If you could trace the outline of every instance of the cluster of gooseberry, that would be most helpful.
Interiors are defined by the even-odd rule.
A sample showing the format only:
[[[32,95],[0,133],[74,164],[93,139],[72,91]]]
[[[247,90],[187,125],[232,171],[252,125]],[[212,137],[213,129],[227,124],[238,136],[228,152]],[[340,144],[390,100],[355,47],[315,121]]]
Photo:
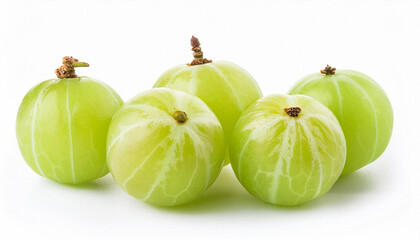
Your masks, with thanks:
[[[78,184],[104,176],[110,171],[116,182],[128,193],[150,204],[161,206],[172,206],[189,202],[196,198],[214,182],[223,167],[230,162],[237,179],[253,196],[270,203],[280,205],[299,205],[327,193],[341,175],[353,172],[375,160],[383,153],[391,137],[393,122],[392,107],[384,91],[375,81],[360,72],[349,70],[337,70],[329,66],[319,72],[303,78],[285,95],[277,94],[263,97],[258,84],[248,72],[233,63],[222,61],[214,62],[203,57],[200,42],[193,35],[191,42],[194,58],[191,63],[175,66],[161,75],[152,89],[141,93],[125,103],[113,89],[98,80],[76,75],[75,68],[90,66],[72,57],[64,57],[62,66],[56,70],[57,79],[48,80],[37,85],[26,94],[19,108],[16,125],[17,138],[22,155],[29,166],[40,175],[64,184]]]

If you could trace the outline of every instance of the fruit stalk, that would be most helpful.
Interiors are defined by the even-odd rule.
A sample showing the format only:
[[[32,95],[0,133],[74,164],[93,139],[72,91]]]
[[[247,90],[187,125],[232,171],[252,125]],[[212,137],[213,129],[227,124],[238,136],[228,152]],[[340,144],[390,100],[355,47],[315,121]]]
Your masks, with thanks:
[[[326,69],[321,70],[320,73],[327,75],[334,75],[336,70],[337,69],[330,66],[327,64],[328,65],[324,68]]]
[[[74,57],[65,56],[62,61],[63,63],[63,65],[58,68],[55,72],[57,77],[61,79],[66,78],[76,78],[78,77],[75,72],[75,67],[89,67],[89,64],[84,62],[79,62],[78,59],[72,58]]]
[[[177,111],[173,114],[173,118],[178,122],[182,124],[183,123],[185,123],[188,119],[187,114],[185,112],[181,111],[177,110],[179,111]]]
[[[201,45],[197,37],[192,36],[191,40],[191,44],[193,52],[194,59],[193,60],[189,65],[193,66],[194,65],[199,65],[207,63],[211,63],[212,61],[205,58],[203,58],[203,53],[200,46]]]
[[[299,107],[290,107],[288,108],[284,108],[284,111],[291,117],[298,117],[298,115],[301,111],[301,108]]]

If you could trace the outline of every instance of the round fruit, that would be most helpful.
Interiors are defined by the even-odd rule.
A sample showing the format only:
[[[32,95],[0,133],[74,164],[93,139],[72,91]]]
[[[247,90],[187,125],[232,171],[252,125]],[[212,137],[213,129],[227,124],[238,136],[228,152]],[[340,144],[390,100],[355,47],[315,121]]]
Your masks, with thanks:
[[[20,106],[17,117],[16,130],[19,146],[24,159],[31,168],[39,174],[55,181],[62,183],[76,184],[99,178],[109,173],[106,163],[106,139],[108,127],[113,115],[122,104],[122,100],[115,91],[102,82],[86,77],[77,77],[74,71],[74,66],[89,66],[85,63],[82,63],[71,57],[64,57],[62,66],[55,72],[59,78],[45,81],[31,89],[24,98]]]
[[[225,153],[224,136],[221,125],[217,118],[204,102],[195,96],[179,91],[163,88],[157,88],[141,93],[126,103],[115,115],[111,123],[108,135],[108,165],[115,180],[123,189],[131,195],[153,205],[164,206],[171,206],[186,203],[196,198],[214,182],[221,170]]]
[[[337,120],[331,111],[313,98],[299,95],[292,96],[282,95],[270,95],[259,100],[248,108],[240,117],[233,131],[230,149],[231,165],[239,181],[251,194],[262,200],[273,204],[290,206],[301,204],[318,197],[329,191],[340,175],[345,164],[346,147],[344,135]]]
[[[229,141],[231,132],[237,120],[243,111],[253,102],[262,97],[261,91],[257,83],[250,74],[240,67],[232,63],[224,61],[213,62],[204,58],[198,39],[193,36],[191,42],[194,59],[190,64],[181,64],[170,69],[161,75],[153,87],[166,87],[187,92],[197,96],[203,100],[217,116],[223,128],[227,142]],[[228,158],[225,163],[228,164]]]
[[[309,75],[300,80],[289,92],[289,94],[300,94],[310,96],[318,100],[330,109],[335,115],[340,123],[346,138],[347,146],[347,155],[346,164],[342,174],[347,174],[357,170],[377,159],[385,150],[390,140],[393,127],[393,111],[389,99],[384,91],[374,80],[362,73],[351,70],[337,70],[328,66],[319,73]]]

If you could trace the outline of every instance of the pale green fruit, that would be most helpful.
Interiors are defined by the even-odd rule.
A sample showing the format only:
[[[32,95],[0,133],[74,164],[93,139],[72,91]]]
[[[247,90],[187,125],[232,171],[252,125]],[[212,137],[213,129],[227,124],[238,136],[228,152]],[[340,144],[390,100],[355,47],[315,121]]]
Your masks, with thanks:
[[[333,72],[331,67],[328,67],[331,71],[329,75],[318,73],[309,75],[300,80],[289,92],[291,94],[301,94],[313,97],[329,108],[335,115],[340,123],[346,138],[347,146],[347,155],[346,164],[343,171],[343,174],[351,173],[372,162],[378,158],[385,150],[390,140],[393,127],[393,112],[391,104],[384,90],[372,79],[366,75],[356,71],[350,70],[338,70]]]
[[[263,96],[257,83],[251,75],[243,69],[232,63],[224,61],[216,61],[218,62],[208,63],[200,65],[190,66],[186,64],[179,65],[167,71],[160,76],[154,87],[166,87],[187,92],[201,98],[217,116],[223,128],[227,142],[229,141],[232,129],[242,112],[252,103]]]
[[[284,95],[270,95],[259,100],[253,104],[242,114],[233,131],[230,149],[231,165],[239,181],[251,194],[262,200],[273,204],[290,206],[301,204],[316,198],[329,191],[340,175],[345,164],[346,147],[344,135],[337,120],[331,111],[313,98],[299,95],[292,96]],[[286,108],[299,107],[301,112],[294,112],[286,113]]]
[[[109,171],[106,164],[106,139],[108,127],[113,115],[123,102],[116,92],[102,82],[86,77],[73,78],[54,79],[45,81],[31,89],[24,98],[20,106],[16,123],[16,130],[19,146],[23,157],[29,166],[40,175],[61,183],[78,184],[105,176]]]
[[[152,205],[165,206],[179,205],[195,199],[211,185],[217,177],[222,167],[225,151],[224,134],[220,123],[215,115],[202,100],[184,92],[163,88],[154,88],[138,95],[123,105],[115,115],[110,126],[108,136],[108,165],[115,180],[127,193]]]
[[[171,68],[161,75],[153,87],[165,87],[174,89],[184,91],[199,97],[208,105],[218,118],[224,130],[226,141],[229,143],[231,132],[237,120],[243,111],[252,103],[262,97],[261,91],[257,83],[251,75],[244,69],[232,63],[225,61],[217,61],[196,65],[182,64]],[[225,164],[229,164],[228,154],[227,152]],[[202,56],[201,48],[198,54]],[[192,41],[193,51],[195,46]],[[197,42],[199,47],[198,39],[194,38]]]

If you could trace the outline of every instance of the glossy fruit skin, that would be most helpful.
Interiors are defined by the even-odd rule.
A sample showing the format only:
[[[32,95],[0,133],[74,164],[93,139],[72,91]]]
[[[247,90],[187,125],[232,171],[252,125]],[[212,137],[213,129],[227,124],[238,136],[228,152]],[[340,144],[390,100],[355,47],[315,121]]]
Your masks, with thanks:
[[[138,95],[123,105],[115,115],[110,126],[108,136],[108,165],[115,180],[127,193],[149,204],[160,206],[170,206],[179,205],[194,200],[212,184],[219,174],[222,167],[225,154],[224,134],[220,123],[217,118],[204,102],[197,97],[184,92],[165,88],[154,88]],[[189,119],[185,123],[180,123],[175,120],[173,114],[177,111],[184,111]]]
[[[216,115],[222,125],[225,135],[226,141],[229,142],[231,132],[237,120],[243,111],[252,103],[262,97],[261,91],[257,83],[254,79],[247,71],[232,63],[225,61],[217,61],[215,62],[191,66],[184,64],[176,66],[162,74],[153,87],[166,87],[187,92],[201,98],[210,108]]]
[[[337,70],[334,75],[326,75],[319,73],[309,75],[300,80],[289,92],[289,94],[300,94],[310,96],[318,100],[330,109],[335,115],[340,123],[346,138],[347,146],[347,159],[343,174],[347,174],[353,172],[374,161],[384,152],[390,140],[393,127],[393,112],[391,104],[385,92],[373,79],[362,73],[351,70]]]
[[[61,183],[72,184],[77,184],[96,179],[105,175],[109,172],[106,163],[106,139],[108,127],[113,115],[123,102],[116,92],[104,83],[87,77],[64,79],[53,79],[45,81],[32,88],[25,96],[18,111],[16,123],[16,132],[19,145],[23,158],[34,171],[40,175]]]
[[[330,110],[314,99],[306,96],[296,95],[292,96],[276,94],[264,97],[253,104],[242,114],[233,131],[230,151],[231,165],[239,181],[252,195],[268,203],[286,206],[298,205],[316,198],[329,191],[340,175],[345,164],[346,147],[344,135],[336,118]],[[301,113],[296,117],[290,117],[283,109],[289,107],[301,107]]]

